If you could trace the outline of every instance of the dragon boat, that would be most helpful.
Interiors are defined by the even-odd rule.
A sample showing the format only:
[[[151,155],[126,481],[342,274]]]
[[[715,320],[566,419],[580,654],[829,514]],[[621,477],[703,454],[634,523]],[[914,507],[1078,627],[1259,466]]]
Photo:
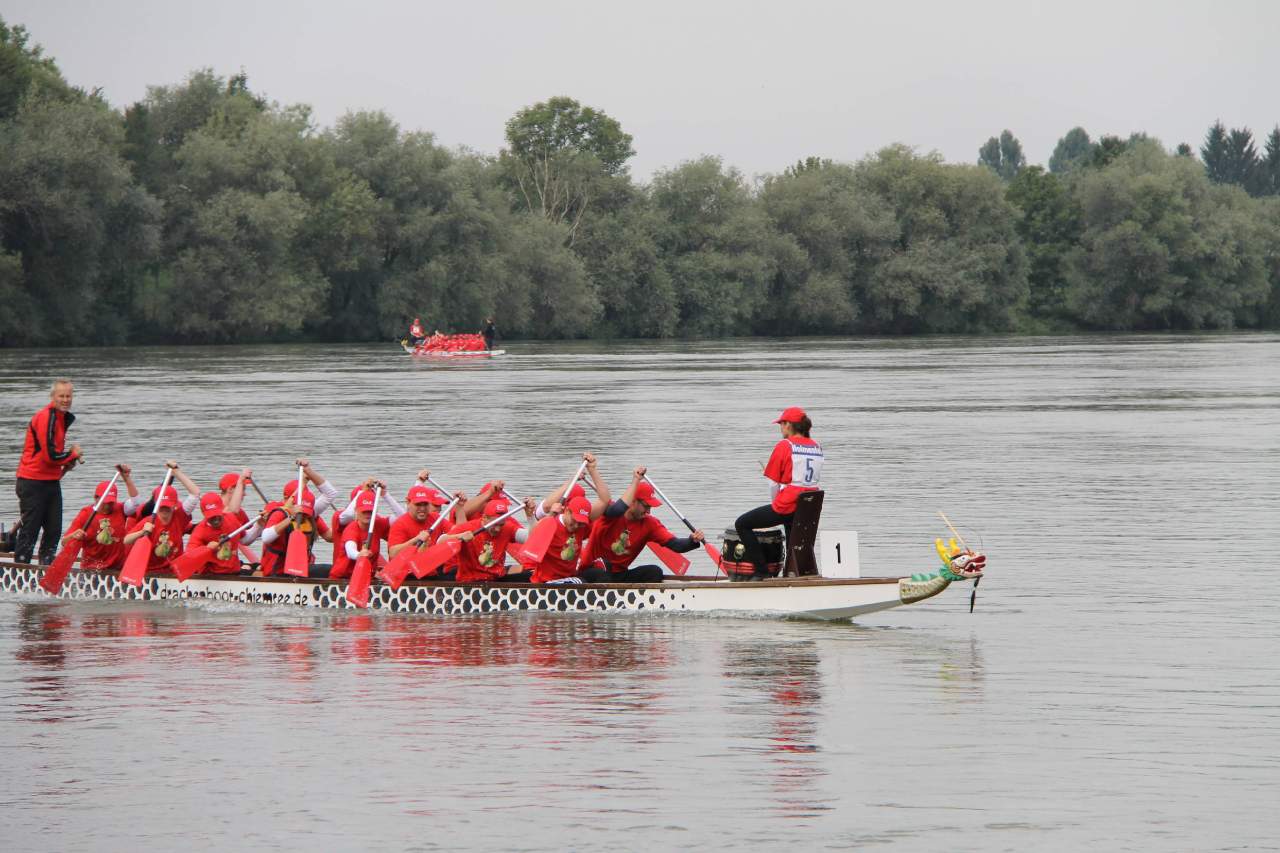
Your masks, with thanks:
[[[749,583],[735,583],[722,576],[684,576],[653,584],[590,584],[464,583],[437,580],[407,581],[398,589],[376,582],[370,590],[369,609],[410,614],[482,614],[524,611],[577,612],[636,612],[719,613],[843,620],[918,602],[936,596],[953,583],[971,581],[975,583],[984,575],[985,555],[938,544],[943,563],[937,570],[905,577],[825,577],[821,575],[780,577]],[[197,576],[181,582],[169,572],[149,573],[138,588],[120,581],[118,570],[82,569],[70,573],[57,597],[62,599],[177,602],[222,602],[314,608],[343,609],[355,607],[346,600],[346,580],[231,575]],[[0,594],[49,596],[39,584],[45,567],[0,560]]]
[[[464,336],[450,336],[447,340],[435,342],[429,341],[415,346],[406,339],[400,341],[403,351],[414,357],[440,359],[481,359],[504,355],[506,351],[502,349],[485,349],[481,336],[462,335]]]

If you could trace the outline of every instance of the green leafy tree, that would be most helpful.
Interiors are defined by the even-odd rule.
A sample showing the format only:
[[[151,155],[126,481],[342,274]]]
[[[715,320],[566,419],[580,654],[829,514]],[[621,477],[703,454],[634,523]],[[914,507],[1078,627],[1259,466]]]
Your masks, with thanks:
[[[679,317],[678,334],[692,336],[720,336],[750,333],[764,302],[774,272],[773,259],[763,247],[773,237],[767,221],[756,204],[740,172],[725,168],[718,157],[705,157],[656,173],[650,188],[652,201],[665,222],[658,244],[678,293]]]
[[[1183,142],[1178,144],[1175,152],[1177,156],[1189,158],[1193,158],[1195,155],[1194,149],[1187,143]]]
[[[818,168],[791,169],[764,182],[760,200],[771,223],[784,240],[774,242],[777,272],[770,294],[772,332],[787,334],[848,334],[866,330],[861,322],[862,307],[874,268],[893,255],[899,232],[892,210],[883,198],[860,189],[854,166],[826,162]]]
[[[1105,135],[1098,140],[1091,153],[1090,166],[1098,169],[1105,168],[1115,160],[1129,150],[1129,145],[1117,135]]]
[[[1252,201],[1236,187],[1212,187],[1200,166],[1191,160],[1167,154],[1159,145],[1147,142],[1118,157],[1110,166],[1085,174],[1077,188],[1084,226],[1079,248],[1068,259],[1069,307],[1079,322],[1092,327],[1113,329],[1228,328],[1255,315],[1267,298],[1264,240]]]
[[[506,124],[507,148],[500,154],[505,175],[525,209],[553,222],[567,224],[570,244],[574,238],[583,218],[593,201],[609,191],[609,181],[625,175],[626,162],[634,153],[631,136],[625,133],[617,121],[603,112],[566,97],[555,97],[518,111]]]
[[[604,311],[596,330],[604,337],[670,337],[676,333],[679,323],[679,302],[676,286],[659,247],[663,226],[662,217],[644,192],[627,184],[624,199],[615,200],[607,209],[584,221],[573,251],[582,259],[590,279],[595,285]]]
[[[1054,321],[1062,321],[1068,318],[1067,305],[1066,260],[1077,244],[1082,230],[1081,211],[1061,179],[1035,165],[1022,171],[1010,184],[1007,191],[1007,199],[1021,211],[1016,230],[1027,251],[1029,263],[1030,311],[1032,315]]]
[[[862,299],[862,313],[873,330],[891,333],[950,332],[1013,329],[1025,308],[1027,296],[1026,258],[1016,233],[1017,212],[1007,200],[1000,180],[987,168],[944,164],[939,154],[921,156],[902,145],[887,147],[856,166],[858,188],[879,198],[893,214],[897,228],[892,255],[875,266]]]
[[[1052,174],[1059,175],[1071,172],[1089,163],[1094,145],[1090,137],[1083,127],[1076,126],[1059,139],[1049,160],[1049,170]]]
[[[0,16],[0,122],[16,116],[23,99],[33,97],[67,102],[83,99],[83,93],[68,84],[53,59],[44,56],[41,46],[30,43],[30,34],[22,25],[9,26]]]
[[[1260,307],[1256,317],[1258,326],[1273,329],[1280,329],[1280,196],[1274,195],[1259,199],[1255,203],[1256,221],[1262,231],[1263,239],[1263,254],[1267,278],[1269,282],[1269,291],[1265,304]]]
[[[96,100],[64,101],[34,98],[24,100],[13,117],[0,123],[0,251],[5,260],[4,287],[13,301],[5,302],[5,314],[20,309],[20,322],[8,321],[1,345],[65,345],[121,342],[128,327],[131,290],[158,246],[159,205],[133,183],[129,168],[119,155],[121,132],[119,117]],[[20,258],[20,278],[14,276],[13,258]]]
[[[1020,141],[1007,129],[1001,132],[1000,138],[992,137],[980,148],[978,164],[986,167],[997,174],[1006,182],[1012,180],[1026,164]]]

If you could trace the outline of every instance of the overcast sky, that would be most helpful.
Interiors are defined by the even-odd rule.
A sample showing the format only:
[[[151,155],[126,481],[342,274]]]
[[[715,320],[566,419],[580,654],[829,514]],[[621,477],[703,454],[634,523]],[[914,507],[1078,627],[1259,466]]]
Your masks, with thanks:
[[[716,154],[748,175],[776,172],[810,154],[852,162],[893,141],[940,152],[950,161],[973,162],[983,141],[1009,127],[1022,142],[1029,161],[1045,163],[1062,133],[1081,124],[1094,136],[1147,131],[1170,147],[1184,140],[1198,147],[1213,120],[1251,127],[1260,140],[1280,119],[1280,3],[1245,0],[1209,2],[884,2],[562,2],[555,0],[444,3],[379,0],[221,0],[199,4],[170,0],[2,0],[0,14],[10,24],[24,24],[75,86],[100,87],[117,107],[143,98],[149,85],[180,83],[192,69],[209,66],[224,76],[245,69],[252,89],[282,103],[307,103],[323,127],[349,110],[385,109],[406,130],[430,130],[442,144],[495,153],[502,147],[504,122],[521,107],[561,94],[606,111],[635,137],[631,173],[638,179],[702,154]]]

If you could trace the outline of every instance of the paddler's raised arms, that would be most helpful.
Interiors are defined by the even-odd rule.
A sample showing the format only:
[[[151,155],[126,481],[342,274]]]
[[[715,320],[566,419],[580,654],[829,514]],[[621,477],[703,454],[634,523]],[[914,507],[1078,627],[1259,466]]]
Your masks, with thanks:
[[[647,469],[642,465],[634,470],[631,483],[620,499],[610,503],[593,525],[589,537],[589,552],[585,559],[587,564],[580,575],[585,582],[632,583],[661,583],[664,577],[663,567],[655,564],[632,566],[646,545],[653,543],[678,553],[696,550],[705,539],[701,530],[695,530],[689,537],[676,537],[651,513],[651,509],[662,505],[653,488],[645,479]]]

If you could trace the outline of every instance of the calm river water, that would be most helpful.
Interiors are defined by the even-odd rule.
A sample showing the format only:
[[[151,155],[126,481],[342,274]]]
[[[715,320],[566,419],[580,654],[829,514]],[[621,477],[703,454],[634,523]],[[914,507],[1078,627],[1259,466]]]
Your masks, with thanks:
[[[90,460],[64,482],[69,517],[115,460],[131,462],[143,482],[159,481],[162,459],[176,456],[202,485],[246,462],[275,492],[300,452],[343,489],[369,473],[389,478],[401,493],[422,465],[456,489],[503,475],[516,493],[544,493],[589,448],[618,489],[642,462],[696,523],[715,531],[766,496],[758,466],[777,437],[771,421],[786,404],[808,407],[827,452],[824,527],[860,531],[864,575],[931,569],[940,508],[987,550],[989,571],[971,616],[967,588],[852,624],[677,616],[510,615],[468,619],[301,613],[282,610],[0,598],[0,845],[5,850],[629,850],[652,849],[1153,850],[1276,849],[1280,842],[1280,686],[1275,555],[1280,547],[1280,335],[1204,336],[513,345],[510,357],[487,364],[416,364],[389,345],[0,352],[0,518],[17,515],[10,483],[25,426],[57,374],[77,382],[75,436]]]

